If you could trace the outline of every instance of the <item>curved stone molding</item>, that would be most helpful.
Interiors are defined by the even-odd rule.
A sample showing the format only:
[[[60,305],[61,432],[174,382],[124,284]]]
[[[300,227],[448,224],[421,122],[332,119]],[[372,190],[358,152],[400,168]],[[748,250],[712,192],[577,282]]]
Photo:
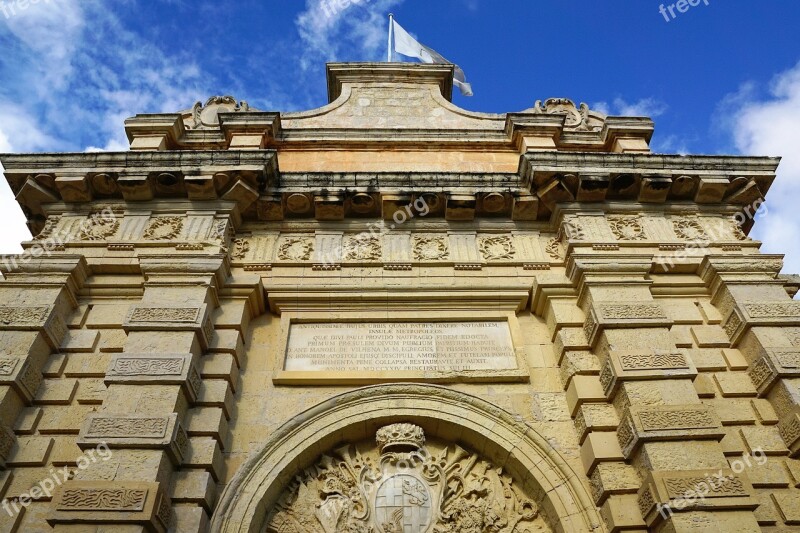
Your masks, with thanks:
[[[556,531],[589,531],[602,529],[600,519],[588,492],[572,469],[544,438],[510,414],[476,397],[437,386],[402,384],[363,388],[337,396],[297,416],[276,431],[262,449],[245,463],[223,494],[214,515],[211,531],[224,533],[261,531],[266,525],[267,514],[295,474],[312,464],[321,452],[332,449],[343,442],[364,440],[391,421],[403,420],[424,428],[427,434],[451,441],[456,440],[482,452],[486,458],[526,484],[522,489],[534,496],[547,521]]]

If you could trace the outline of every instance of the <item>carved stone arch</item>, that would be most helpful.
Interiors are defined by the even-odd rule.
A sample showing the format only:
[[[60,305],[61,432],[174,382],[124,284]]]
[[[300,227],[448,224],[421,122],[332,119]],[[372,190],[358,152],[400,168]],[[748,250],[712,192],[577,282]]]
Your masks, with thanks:
[[[429,385],[395,384],[368,387],[338,395],[308,410],[289,421],[276,431],[263,448],[246,462],[223,492],[212,520],[212,531],[225,533],[260,532],[264,530],[268,512],[299,472],[339,445],[374,437],[376,431],[383,426],[398,422],[408,422],[422,427],[427,435],[464,444],[505,470],[535,499],[553,531],[580,532],[605,530],[587,489],[574,471],[541,435],[509,413],[479,398],[442,387]]]

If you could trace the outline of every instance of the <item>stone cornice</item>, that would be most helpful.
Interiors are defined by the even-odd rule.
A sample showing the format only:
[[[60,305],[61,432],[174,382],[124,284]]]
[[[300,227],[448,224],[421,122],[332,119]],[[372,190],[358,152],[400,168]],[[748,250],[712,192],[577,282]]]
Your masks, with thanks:
[[[419,64],[413,63],[328,63],[326,70],[327,74],[329,102],[334,102],[342,93],[344,83],[396,83],[435,84],[439,86],[442,96],[448,100],[452,100],[454,65]]]

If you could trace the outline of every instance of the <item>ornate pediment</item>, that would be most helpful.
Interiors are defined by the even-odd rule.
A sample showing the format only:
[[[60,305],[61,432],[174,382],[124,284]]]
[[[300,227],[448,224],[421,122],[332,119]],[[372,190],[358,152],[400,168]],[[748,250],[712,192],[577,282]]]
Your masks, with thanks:
[[[578,107],[571,99],[561,98],[550,98],[544,102],[537,100],[534,107],[525,111],[537,114],[562,114],[566,115],[564,127],[567,130],[593,132],[601,131],[608,117],[604,114],[590,110],[588,104],[582,103]]]
[[[288,487],[269,517],[267,533],[502,533],[551,531],[539,514],[538,505],[528,498],[509,475],[486,459],[455,444],[435,441],[426,443],[423,428],[407,423],[398,423],[378,429],[375,444],[367,442],[344,446],[320,458],[315,464],[298,475],[294,483]]]
[[[255,109],[251,109],[246,101],[242,101],[238,102],[233,96],[212,96],[206,101],[205,106],[198,101],[194,105],[191,111],[191,117],[187,124],[187,128],[195,130],[210,129],[219,129],[220,125],[219,116],[220,113],[230,113],[256,111]]]

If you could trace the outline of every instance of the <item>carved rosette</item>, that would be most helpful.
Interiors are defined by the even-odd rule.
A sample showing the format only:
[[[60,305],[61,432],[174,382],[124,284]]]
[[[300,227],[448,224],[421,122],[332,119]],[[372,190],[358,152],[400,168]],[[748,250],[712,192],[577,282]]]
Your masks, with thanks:
[[[512,478],[483,458],[456,445],[426,444],[423,429],[413,424],[401,423],[382,428],[377,431],[375,444],[367,443],[343,446],[330,455],[323,456],[317,463],[297,476],[269,515],[267,532],[328,533],[403,533],[408,532],[463,533],[549,531],[535,504],[523,494]]]
[[[446,237],[442,236],[432,237],[415,236],[412,248],[414,259],[420,261],[446,260],[449,256],[449,246]]]
[[[381,259],[382,255],[382,250],[380,238],[375,237],[369,237],[365,238],[361,236],[357,236],[347,238],[343,246],[343,255],[345,260],[356,261],[376,261]]]
[[[314,249],[314,239],[309,237],[290,237],[282,239],[278,249],[278,259],[285,261],[306,261],[310,260]]]
[[[642,222],[641,216],[612,216],[608,217],[609,227],[617,239],[623,241],[638,241],[647,239]]]
[[[484,259],[488,261],[494,260],[513,259],[516,253],[512,238],[508,236],[500,236],[496,237],[483,237],[478,239],[478,244],[479,250]]]
[[[143,235],[143,239],[154,240],[170,240],[178,238],[183,229],[184,223],[184,218],[179,216],[169,216],[165,217],[157,217],[151,220]]]

